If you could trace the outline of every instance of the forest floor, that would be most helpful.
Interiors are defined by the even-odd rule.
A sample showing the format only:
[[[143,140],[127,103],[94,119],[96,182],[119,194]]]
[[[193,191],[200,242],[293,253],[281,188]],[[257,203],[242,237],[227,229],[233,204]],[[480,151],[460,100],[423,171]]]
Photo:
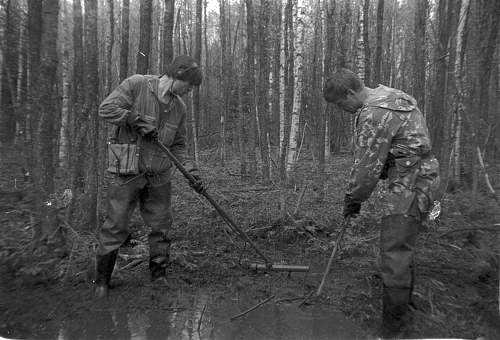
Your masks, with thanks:
[[[312,159],[300,159],[295,185],[287,189],[286,196],[289,216],[280,219],[279,201],[280,189],[272,184],[268,186],[241,184],[237,161],[230,162],[222,169],[206,152],[202,160],[203,174],[209,184],[209,191],[220,204],[249,235],[265,254],[278,263],[311,266],[310,273],[255,272],[245,267],[246,263],[259,261],[258,255],[226,228],[223,221],[203,198],[194,193],[177,172],[173,184],[173,205],[175,220],[171,231],[172,249],[167,286],[150,284],[147,265],[147,233],[138,214],[134,214],[131,225],[133,239],[122,248],[113,275],[110,296],[107,302],[94,302],[92,281],[94,266],[95,230],[79,231],[63,225],[67,239],[67,252],[57,252],[48,247],[33,249],[30,245],[32,230],[29,210],[4,205],[0,207],[0,337],[15,339],[347,339],[375,338],[380,321],[382,280],[379,273],[378,254],[380,196],[384,189],[381,184],[362,208],[362,214],[348,228],[320,299],[304,299],[316,291],[342,223],[342,203],[351,160],[346,156],[333,156],[327,167],[328,179],[325,196],[321,200],[315,186]],[[416,284],[413,297],[415,305],[412,338],[435,338],[500,339],[498,299],[498,234],[500,211],[486,194],[480,192],[474,200],[468,190],[445,194],[443,201],[443,214],[438,223],[429,223],[419,236],[416,258]],[[12,189],[12,169],[20,168],[13,157],[12,163],[2,163],[2,195]],[[231,318],[262,301],[266,303],[243,316]],[[500,183],[500,173],[489,173],[495,183]]]

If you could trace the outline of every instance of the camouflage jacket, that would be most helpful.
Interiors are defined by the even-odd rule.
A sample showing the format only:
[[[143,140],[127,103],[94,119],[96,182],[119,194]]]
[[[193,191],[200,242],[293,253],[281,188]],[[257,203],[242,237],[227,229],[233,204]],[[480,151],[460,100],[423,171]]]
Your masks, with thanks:
[[[139,137],[137,133],[127,122],[131,110],[132,110],[156,124],[159,134],[159,138],[189,170],[193,169],[193,165],[188,159],[186,145],[186,105],[179,96],[172,94],[168,104],[161,104],[157,98],[159,77],[154,75],[142,75],[136,74],[124,80],[101,104],[99,108],[99,116],[106,121],[118,127],[114,134],[118,143],[136,143]],[[146,172],[159,175],[165,180],[169,179],[173,169],[170,159],[149,138],[142,138],[140,142],[139,161],[139,169],[142,173]]]
[[[362,108],[356,113],[355,134],[354,141],[355,145],[354,162],[351,172],[347,193],[354,201],[363,202],[370,196],[376,185],[387,162],[389,166],[388,171],[389,187],[388,210],[386,214],[413,214],[416,206],[421,213],[428,212],[434,199],[434,194],[439,184],[439,167],[437,159],[431,154],[431,145],[428,129],[423,115],[417,107],[416,99],[401,91],[381,85],[370,94]]]

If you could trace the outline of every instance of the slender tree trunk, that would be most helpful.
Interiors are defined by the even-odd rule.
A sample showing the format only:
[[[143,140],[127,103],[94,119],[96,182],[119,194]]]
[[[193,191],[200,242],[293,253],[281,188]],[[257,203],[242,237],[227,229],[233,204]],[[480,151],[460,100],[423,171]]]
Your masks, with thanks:
[[[226,152],[225,125],[226,121],[228,104],[227,102],[228,98],[227,93],[228,89],[227,82],[228,75],[227,62],[227,38],[226,15],[226,0],[219,0],[220,10],[220,31],[221,53],[221,75],[220,73],[222,96],[222,109],[220,115],[220,146],[221,166],[225,166]]]
[[[254,19],[253,0],[246,0],[247,20],[247,81],[246,100],[247,112],[250,120],[248,144],[248,151],[250,184],[254,184],[256,180],[256,161],[255,146],[256,120],[255,107],[254,103],[255,99],[255,68],[254,64],[255,58],[254,31]]]
[[[361,81],[365,82],[365,71],[366,67],[365,62],[365,44],[364,37],[363,33],[365,29],[364,16],[360,14],[359,17],[359,28],[356,49],[356,72]],[[361,14],[363,7],[359,7],[359,11]]]
[[[112,78],[112,54],[114,43],[114,0],[108,0],[108,6],[109,14],[108,12],[109,19],[110,31],[108,39],[107,49],[106,58],[107,56],[106,71],[106,95],[112,91],[112,84],[113,86]]]
[[[275,5],[273,12],[273,25],[274,29],[273,48],[272,73],[272,106],[271,110],[272,114],[272,122],[270,123],[270,127],[274,133],[272,135],[272,141],[276,140],[280,142],[278,150],[281,148],[281,142],[280,135],[281,131],[280,118],[280,110],[282,97],[282,92],[280,91],[280,87],[282,79],[281,76],[282,64],[281,60],[282,46],[282,0],[278,0]]]
[[[269,0],[260,0],[259,29],[259,51],[258,98],[257,102],[260,137],[260,146],[262,165],[262,174],[264,183],[268,183],[270,179],[269,149],[267,147],[268,143],[266,142],[269,131],[269,75],[270,71],[269,46],[269,38],[268,33],[270,20],[269,19],[271,8]]]
[[[196,164],[199,164],[198,139],[198,124],[200,116],[200,89],[198,86],[193,89],[192,97],[193,99],[193,127],[193,136],[194,156]],[[196,0],[196,12],[195,35],[195,45],[194,58],[201,64],[202,37],[202,0]]]
[[[147,74],[150,70],[149,58],[151,53],[151,41],[152,7],[152,1],[148,0],[141,0],[140,5],[140,32],[139,49],[137,53],[137,57],[136,72],[139,74]]]
[[[175,7],[175,0],[165,0],[165,8],[163,28],[164,29],[163,36],[164,45],[163,54],[163,61],[162,68],[161,72],[165,72],[167,66],[173,59],[174,53],[173,42],[173,38]],[[202,61],[198,59],[199,63]],[[197,3],[197,9],[198,7],[198,1]]]
[[[247,166],[247,152],[246,141],[247,133],[246,129],[245,124],[243,97],[242,93],[243,89],[242,80],[242,75],[237,73],[238,89],[238,119],[237,123],[238,127],[238,142],[240,158],[240,170],[241,180],[244,181],[247,176],[248,171]]]
[[[128,75],[128,61],[129,39],[129,8],[130,0],[122,0],[121,30],[121,34],[120,57],[120,81],[123,81]]]
[[[285,61],[284,70],[284,113],[283,117],[284,121],[283,128],[283,141],[281,146],[280,163],[280,177],[283,182],[287,181],[287,160],[290,144],[289,146],[291,126],[290,124],[291,118],[291,112],[293,107],[294,89],[294,67],[295,63],[294,56],[295,51],[294,38],[294,22],[293,18],[294,0],[287,0],[287,4],[285,8],[284,21],[284,57]]]
[[[371,59],[371,53],[369,41],[369,18],[370,0],[364,0],[363,7],[363,36],[364,58],[364,64],[365,68],[364,73],[364,80],[366,85],[371,86],[371,67],[370,63]]]
[[[295,62],[294,73],[295,78],[294,82],[295,86],[294,91],[291,124],[289,143],[289,147],[287,159],[287,165],[286,169],[288,179],[295,166],[296,161],[299,133],[300,112],[301,108],[303,80],[303,59],[304,43],[305,31],[303,19],[303,8],[298,5],[296,12],[296,20],[297,24],[295,29],[297,33],[296,51],[294,61]]]
[[[465,29],[466,25],[469,8],[469,0],[462,0],[456,39],[456,53],[454,73],[456,89],[456,99],[455,114],[457,118],[454,146],[454,182],[458,184],[460,183],[460,165],[462,126],[462,118],[464,114],[464,98],[466,96],[463,83],[463,61],[462,57],[465,49],[465,43],[464,38],[466,31]]]
[[[426,27],[428,7],[428,0],[416,0],[415,22],[414,26],[415,32],[415,44],[414,48],[415,54],[414,79],[414,88],[413,93],[418,103],[419,107],[425,115],[425,81],[426,65],[425,61],[426,51]]]
[[[376,48],[374,68],[374,75],[373,84],[377,84],[382,82],[381,76],[382,58],[383,33],[384,9],[384,0],[378,0],[377,11],[376,35]]]
[[[63,50],[61,63],[62,65],[62,100],[61,123],[59,142],[59,164],[60,168],[67,170],[69,166],[69,152],[70,146],[69,135],[70,127],[69,123],[70,117],[70,91],[71,87],[70,83],[71,77],[70,70],[69,47],[69,35],[70,33],[68,25],[69,20],[67,6],[67,2],[63,2],[63,13],[62,17],[63,25],[63,30],[62,35],[64,35],[62,45],[63,43]]]
[[[97,110],[99,87],[98,62],[97,23],[97,0],[85,0],[85,30],[84,34],[85,48],[84,63],[85,76],[85,108],[84,110],[89,118],[90,126],[89,135],[90,139],[89,148],[91,151],[90,156],[87,192],[89,193],[88,227],[93,228],[97,228],[98,183],[99,183],[98,172],[99,138],[99,124]]]

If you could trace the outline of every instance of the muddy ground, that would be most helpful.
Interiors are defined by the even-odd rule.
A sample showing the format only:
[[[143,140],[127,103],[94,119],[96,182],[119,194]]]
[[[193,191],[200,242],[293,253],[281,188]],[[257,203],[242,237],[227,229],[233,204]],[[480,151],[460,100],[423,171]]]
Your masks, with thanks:
[[[211,193],[221,205],[247,232],[264,253],[278,263],[308,265],[312,270],[308,273],[253,272],[245,267],[247,263],[259,261],[258,255],[226,228],[224,222],[203,198],[192,192],[178,173],[173,186],[175,220],[171,235],[173,243],[168,286],[150,284],[147,266],[147,232],[137,214],[131,219],[132,239],[121,251],[112,280],[113,287],[108,301],[98,303],[92,299],[92,285],[95,232],[81,227],[61,226],[67,239],[67,251],[48,247],[30,248],[32,233],[29,208],[5,204],[0,210],[0,259],[1,267],[0,336],[13,339],[336,339],[372,338],[376,335],[380,320],[382,282],[378,269],[378,221],[383,189],[382,184],[363,207],[363,212],[348,229],[321,298],[304,299],[317,289],[342,222],[341,211],[350,160],[348,156],[334,156],[327,166],[328,178],[326,196],[321,201],[315,184],[312,160],[306,157],[300,161],[295,183],[286,190],[289,217],[279,217],[279,188],[275,185],[249,185],[241,182],[237,162],[231,162],[221,169],[207,153],[203,158],[202,168]],[[469,190],[446,194],[443,200],[443,214],[439,222],[426,225],[418,240],[413,338],[475,338],[500,339],[498,296],[498,234],[500,211],[484,192],[473,198]],[[13,174],[3,169],[2,190],[11,190]],[[237,315],[266,300],[265,304],[243,316]],[[500,183],[499,173],[491,173],[493,182]],[[12,170],[16,165],[3,163]],[[303,200],[299,199],[304,188]]]

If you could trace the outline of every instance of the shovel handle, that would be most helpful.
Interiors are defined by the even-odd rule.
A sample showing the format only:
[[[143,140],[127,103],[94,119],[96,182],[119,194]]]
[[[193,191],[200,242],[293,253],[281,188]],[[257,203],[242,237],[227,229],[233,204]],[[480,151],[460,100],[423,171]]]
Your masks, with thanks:
[[[349,224],[350,218],[351,217],[346,217],[348,218],[345,218],[338,236],[333,250],[329,259],[328,264],[323,275],[322,280],[320,284],[316,293],[316,296],[320,296],[322,292],[325,282],[330,270],[335,256],[346,229]]]
[[[248,236],[232,219],[215,201],[205,190],[201,193],[209,202],[229,226],[234,231],[245,241],[249,243],[254,249],[259,256],[266,262],[266,265],[270,266],[271,262],[269,258],[261,252],[259,248],[255,244]],[[189,180],[191,184],[195,184],[196,180],[186,169],[170,150],[158,140],[156,140],[157,145],[161,148],[163,152],[167,155],[184,176]]]

